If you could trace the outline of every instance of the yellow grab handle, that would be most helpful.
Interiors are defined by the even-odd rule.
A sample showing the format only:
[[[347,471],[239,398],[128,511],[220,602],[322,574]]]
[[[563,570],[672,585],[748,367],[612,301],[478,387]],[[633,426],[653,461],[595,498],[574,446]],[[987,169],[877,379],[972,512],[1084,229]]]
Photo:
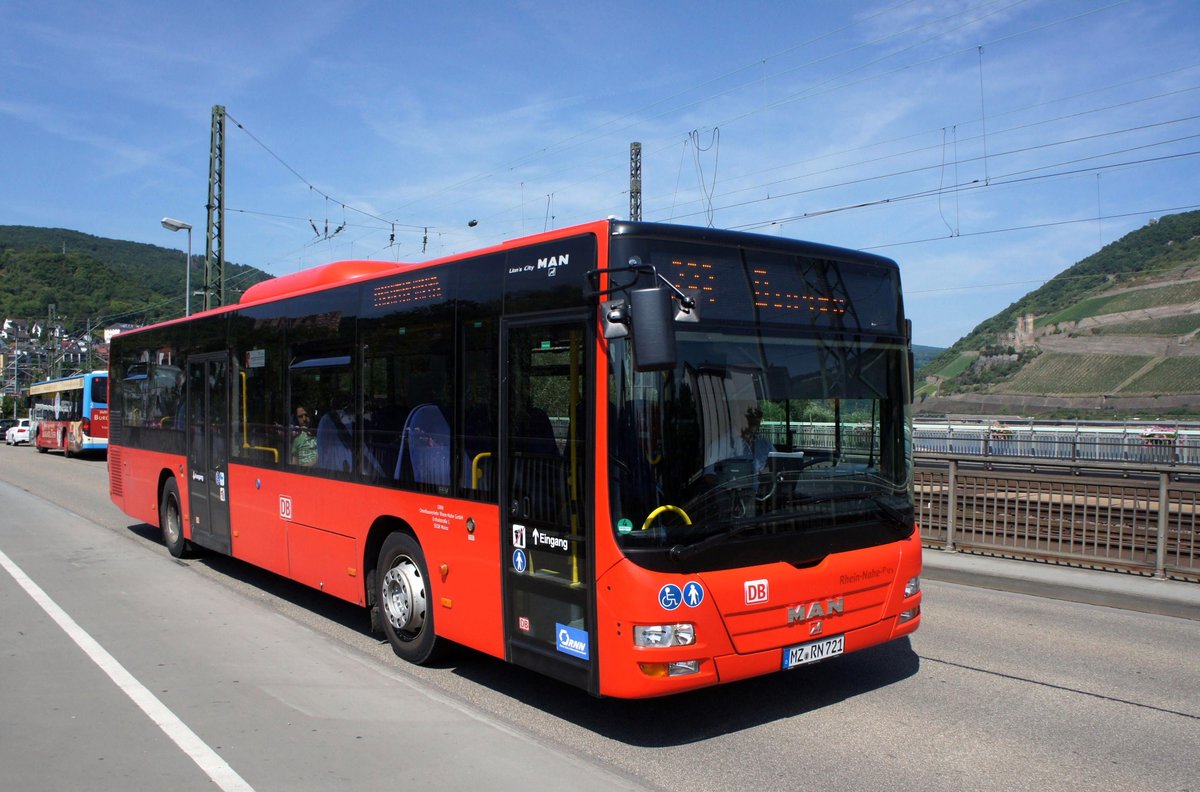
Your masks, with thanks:
[[[681,516],[687,526],[693,524],[687,513],[681,507],[668,504],[655,508],[648,516],[644,522],[641,530],[648,530],[654,519],[664,513],[669,512],[673,512]]]

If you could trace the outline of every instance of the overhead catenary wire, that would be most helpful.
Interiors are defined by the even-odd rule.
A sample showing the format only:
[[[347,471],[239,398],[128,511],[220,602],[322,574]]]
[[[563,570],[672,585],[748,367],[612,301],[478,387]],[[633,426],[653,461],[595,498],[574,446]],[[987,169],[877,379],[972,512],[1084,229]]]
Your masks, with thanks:
[[[718,208],[724,210],[813,193],[931,171],[940,168],[936,163],[883,174],[874,175],[777,194],[768,198],[760,198],[724,205]],[[1089,156],[1041,165],[1037,167],[1009,173],[996,179],[1007,179],[1030,172],[1113,156],[1153,147],[1192,140],[1200,135],[1192,134],[1154,142],[1143,145],[1112,150]],[[903,195],[872,199],[847,205],[834,210],[816,210],[791,217],[733,226],[742,229],[767,226],[796,219],[882,203],[887,203],[911,196],[932,196],[940,193],[943,188],[934,188]],[[1021,148],[993,154],[993,158],[1018,154],[1136,131],[1199,119],[1198,115],[1131,128]],[[957,182],[951,189],[959,190],[969,188],[974,189],[988,185],[976,179],[965,183]],[[980,158],[970,158],[962,162],[970,162]],[[1142,160],[1129,164],[1142,164]]]
[[[961,233],[959,237],[972,237],[1039,229],[1067,225],[1096,222],[1097,217],[1091,217],[1052,221]],[[1106,220],[1145,216],[1152,216],[1193,210],[1200,208],[1200,204],[1191,204],[1171,207],[1120,213],[1108,215],[1100,218]],[[867,251],[946,240],[945,236],[922,239],[888,243],[860,248]]]
[[[1027,182],[1071,176],[1144,164],[1200,155],[1200,150],[1113,164],[1033,176],[1029,175],[1018,177],[1031,171],[1016,172],[1006,177],[998,177],[985,186],[980,180],[956,186],[955,189],[963,190],[1007,186],[1021,182]],[[850,210],[897,203],[916,199],[932,197],[937,194],[937,190],[929,189],[845,206],[819,210],[781,219],[732,227],[736,230],[744,230],[779,225]],[[926,241],[930,241],[947,237],[936,237]],[[969,236],[960,232],[957,236]]]
[[[1148,78],[1140,78],[1135,80],[1124,81],[1113,86],[1107,86],[1051,101],[1037,103],[1024,108],[1019,108],[999,114],[989,113],[993,118],[1014,113],[1087,95],[1113,87],[1118,87],[1134,83]],[[1031,31],[1042,30],[1051,25],[1080,18],[1089,14],[1108,9],[1122,4],[1125,0],[1115,3],[1038,26],[1026,30]],[[1184,92],[1196,90],[1195,86],[1174,91],[1167,92],[1151,97],[1144,97],[1128,102],[1123,102],[1108,106],[1108,109],[1125,106],[1134,103],[1148,101],[1153,98],[1169,96]],[[564,191],[575,185],[592,183],[595,179],[595,174],[587,174],[584,178],[576,179],[572,184],[556,186],[556,190],[560,192]],[[1195,64],[1189,66],[1165,71],[1153,76],[1158,77],[1173,74],[1190,69],[1196,68]],[[1094,108],[1078,113],[1073,113],[1058,117],[1059,120],[1094,112],[1098,112],[1107,108]],[[1041,120],[1017,126],[1009,129],[1020,129],[1052,122],[1057,119]],[[678,198],[677,193],[672,202],[672,208],[670,212],[671,219],[677,218]],[[1002,41],[1021,34],[1015,33],[995,40]],[[761,184],[754,187],[743,188],[747,190],[760,188]],[[964,138],[959,142],[977,139],[977,138]],[[852,167],[851,163],[840,168]],[[971,50],[961,50],[966,53]],[[880,75],[873,75],[870,79]],[[613,167],[606,170],[614,170]]]
[[[950,30],[959,30],[967,25],[979,22],[985,16],[980,16],[981,13],[986,15],[1001,12],[1015,5],[1014,3],[1005,4],[997,3],[986,3],[973,6],[972,8],[957,14],[940,16],[938,19],[923,23],[922,25],[910,27],[900,33],[909,32],[929,27],[934,24],[943,24],[954,19],[965,20],[960,25],[950,28]],[[1094,14],[1123,4],[1123,2],[1113,3],[1085,10],[1081,13],[1049,21],[1045,23],[1032,27],[1028,27],[1020,31],[1015,32],[1006,36],[995,38],[990,41],[985,41],[983,45],[990,45],[1000,41],[1005,41],[1019,35],[1023,35],[1031,31],[1042,30],[1052,25],[1058,24],[1062,24],[1066,21],[1074,20],[1090,14]],[[775,56],[768,56],[768,58],[756,58],[753,63],[734,71],[725,73],[722,77],[727,77],[731,75],[735,75],[749,68],[753,67],[755,70],[754,84],[757,92],[761,87],[762,81],[766,76],[775,79],[777,75],[784,74],[804,67],[804,65],[784,70],[776,70],[775,72],[768,74],[764,64]],[[561,149],[567,147],[559,145],[563,143],[573,144],[577,142],[580,134],[587,134],[594,130],[602,130],[611,128],[611,122],[605,122],[605,124],[598,125],[590,128],[583,133],[579,133],[549,146],[543,147],[527,155],[530,159],[543,155],[550,150],[558,148]],[[860,83],[865,80],[876,79],[885,74],[894,73],[895,70],[868,75],[861,80],[857,80],[853,82],[846,82],[845,77],[852,74],[856,71],[862,71],[862,66],[855,69],[842,72],[842,82],[832,87],[832,90],[844,90],[847,86]],[[561,184],[551,185],[555,188],[551,190],[546,194],[559,194],[568,189],[578,184],[588,183],[593,180],[590,174],[585,174],[583,178],[578,178],[565,186]],[[947,31],[944,30],[931,37],[925,38],[913,45],[908,45],[905,49],[908,51],[924,45],[931,41],[938,40],[945,37]],[[279,157],[264,146],[264,150],[268,150],[268,152],[286,166],[293,175],[299,178],[307,185],[311,185],[307,180],[302,177],[296,169],[289,166]],[[692,87],[686,91],[678,93],[664,100],[654,103],[649,106],[661,106],[672,99],[695,92],[696,87]],[[381,228],[376,229],[379,233],[386,234],[392,229],[392,221],[383,219],[380,215],[376,215],[372,213],[366,213],[372,217],[388,224],[386,229]],[[872,16],[879,16],[903,7],[910,3],[899,3]],[[723,95],[729,91],[722,91],[715,93],[709,93],[697,101],[703,101],[714,96]],[[895,56],[897,52],[891,52],[879,59],[872,60],[868,67],[881,61],[889,56]],[[874,39],[866,45],[869,45],[883,40],[894,39],[896,35],[890,35],[885,37]],[[934,60],[945,58],[962,51],[957,49],[955,53],[943,53],[938,55]],[[994,114],[989,108],[986,114],[989,119],[1005,115],[1005,113]],[[863,44],[852,48],[839,50],[842,53],[847,53],[862,48]],[[953,163],[956,168],[961,164],[967,162],[971,160],[960,160],[956,156]],[[715,78],[711,81],[706,83],[702,83],[700,87],[714,84],[722,78]],[[801,48],[804,44],[800,44],[783,52],[789,52]],[[772,192],[769,199],[772,200],[783,197]],[[899,68],[912,68],[918,64],[909,63]],[[502,208],[492,215],[494,216],[503,214],[506,210]],[[987,133],[988,137],[995,137],[1000,133],[994,133],[989,130]],[[829,34],[823,34],[811,40],[816,40],[822,37],[828,37]],[[793,99],[798,98],[796,93],[784,99]],[[955,185],[959,185],[961,181],[957,176],[954,180]],[[344,206],[354,211],[360,211],[352,206]],[[244,127],[235,120],[235,124],[244,130]],[[1033,123],[1049,123],[1049,121],[1042,120]],[[361,228],[368,229],[372,227],[364,224]],[[975,45],[970,49],[978,49],[981,45]],[[990,173],[985,174],[985,179],[991,178]],[[748,187],[744,189],[755,189],[759,187],[757,184],[755,187]],[[670,211],[673,219],[676,211],[675,210]],[[853,180],[847,183],[856,183],[861,180]],[[705,204],[710,205],[712,201],[705,200]],[[712,191],[715,199],[716,192],[715,187]],[[963,141],[971,140],[971,138],[962,138]],[[702,188],[701,195],[703,200],[704,191]],[[699,182],[701,185],[705,184],[704,180]],[[323,195],[328,195],[322,191],[318,191]],[[926,60],[921,63],[927,63],[932,61]],[[843,167],[852,167],[852,165],[840,166]],[[713,206],[714,211],[719,207]],[[851,25],[847,25],[845,29],[851,27]],[[811,87],[805,90],[812,91]],[[694,103],[683,106],[692,106]],[[516,162],[515,166],[522,163]],[[778,106],[779,102],[772,106]],[[336,200],[329,196],[330,200]],[[1088,112],[1099,112],[1093,110]],[[1137,101],[1144,101],[1143,98]],[[1136,81],[1126,81],[1130,83]],[[956,191],[956,201],[958,194]],[[747,202],[748,204],[757,202]],[[725,195],[730,194],[726,191]],[[760,104],[756,100],[756,104]],[[812,63],[817,61],[810,61]]]
[[[237,128],[241,130],[253,141],[312,191],[323,197],[327,202],[331,201],[341,206],[344,212],[347,208],[351,211],[389,225],[405,225],[394,220],[390,220],[372,212],[357,207],[335,198],[311,182],[262,141],[253,133],[226,111],[225,115]],[[410,226],[418,229],[421,226]]]
[[[535,156],[545,154],[553,149],[557,149],[561,150],[566,148],[565,143],[572,142],[576,145],[582,145],[595,141],[596,137],[591,138],[584,140],[578,140],[578,135],[567,138],[562,142],[548,145],[517,160],[512,161],[504,166],[457,182],[453,184],[429,194],[420,199],[414,199],[393,211],[398,211],[412,205],[418,201],[430,197],[463,187],[475,182],[496,176],[499,171],[510,170]],[[776,75],[789,73],[813,65],[820,63],[835,57],[853,52],[905,34],[920,30],[940,21],[953,18],[977,9],[997,4],[996,3],[984,3],[941,18],[927,22],[922,23],[901,31],[893,32],[869,42],[859,44],[836,53],[818,59],[796,67],[792,67],[777,73]],[[760,82],[759,77],[747,83],[740,84],[734,88],[712,94],[709,94],[694,102],[673,108],[650,118],[657,118],[670,112],[678,112],[689,107],[693,106],[700,101],[707,101],[724,95],[734,90],[740,90],[744,88],[748,85],[757,86]],[[1022,3],[1027,2],[1027,0],[1015,0],[1015,2],[1011,2],[999,9],[991,12],[983,17],[972,19],[956,28],[952,28],[951,31],[973,24],[990,15]],[[751,68],[757,68],[762,59],[758,59],[754,63],[746,65],[728,74],[736,74]],[[945,35],[948,31],[943,31],[936,35],[920,43],[922,44],[934,40]],[[751,111],[751,112],[736,116],[731,120],[739,120],[753,114],[758,111]],[[1128,0],[1117,0],[1119,1],[1104,8],[1109,8],[1130,1]],[[886,10],[891,11],[909,4],[907,3],[901,3]],[[1082,17],[1094,12],[1087,12],[1068,18],[1068,20]],[[871,62],[869,65],[892,56],[899,53],[892,53],[884,57]],[[790,52],[805,45],[798,45],[783,52]],[[626,130],[630,126],[626,126],[613,131],[618,132]],[[724,121],[711,125],[714,127],[719,126],[724,123],[728,123],[728,121]],[[677,96],[686,95],[690,90],[677,94]],[[602,124],[592,129],[599,129],[605,126]],[[905,51],[912,48],[911,46],[900,51]],[[879,13],[871,16],[872,17],[883,15]],[[850,72],[857,70],[862,67],[857,67]],[[1048,25],[1057,24],[1057,22],[1052,23],[1047,23]],[[814,41],[818,40],[823,37],[817,37]],[[761,109],[764,111],[770,107]],[[797,97],[792,97],[789,101]],[[606,172],[610,168],[605,168]],[[673,148],[674,143],[670,144]],[[555,188],[561,191],[561,188]]]

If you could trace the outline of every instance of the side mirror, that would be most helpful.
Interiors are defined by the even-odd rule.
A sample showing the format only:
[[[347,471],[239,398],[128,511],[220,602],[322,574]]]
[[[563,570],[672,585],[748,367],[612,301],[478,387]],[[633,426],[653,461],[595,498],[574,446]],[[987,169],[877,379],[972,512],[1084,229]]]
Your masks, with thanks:
[[[671,300],[671,292],[664,288],[656,287],[629,291],[630,313],[635,369],[639,371],[653,371],[674,368],[677,359]]]

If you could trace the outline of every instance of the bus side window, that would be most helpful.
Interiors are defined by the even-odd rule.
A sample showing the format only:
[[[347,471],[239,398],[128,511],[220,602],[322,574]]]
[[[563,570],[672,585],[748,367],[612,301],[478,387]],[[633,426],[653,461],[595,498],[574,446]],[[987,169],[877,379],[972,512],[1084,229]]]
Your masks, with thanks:
[[[366,351],[363,366],[364,420],[364,473],[396,486],[451,495],[450,459],[453,420],[453,337],[449,306],[439,306],[417,313],[396,312],[383,314],[362,324],[361,339]]]
[[[288,410],[295,424],[299,424],[298,413],[303,410],[308,416],[307,431],[315,433],[315,459],[311,459],[305,451],[303,458],[296,458],[302,450],[294,445],[295,451],[290,460],[292,464],[307,465],[348,476],[355,470],[354,459],[356,422],[352,394],[353,383],[349,355],[318,354],[318,356],[299,355],[294,357],[291,368],[290,385],[291,401]]]
[[[460,374],[463,385],[463,410],[460,425],[459,450],[460,490],[464,497],[492,503],[497,502],[498,440],[498,382],[496,346],[498,342],[498,324],[494,316],[487,315],[489,305],[483,304],[462,313],[469,318],[459,324],[461,342]]]

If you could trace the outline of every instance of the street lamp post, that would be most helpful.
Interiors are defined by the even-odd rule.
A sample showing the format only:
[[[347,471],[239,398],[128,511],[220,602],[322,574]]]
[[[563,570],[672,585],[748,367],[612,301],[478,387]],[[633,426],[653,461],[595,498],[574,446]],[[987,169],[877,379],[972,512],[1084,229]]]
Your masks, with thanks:
[[[192,226],[179,220],[173,219],[169,217],[165,217],[161,220],[161,224],[165,229],[175,232],[182,230],[187,230],[188,244],[187,257],[185,265],[185,316],[190,316],[190,300],[191,294],[190,283],[191,243],[191,238]]]

